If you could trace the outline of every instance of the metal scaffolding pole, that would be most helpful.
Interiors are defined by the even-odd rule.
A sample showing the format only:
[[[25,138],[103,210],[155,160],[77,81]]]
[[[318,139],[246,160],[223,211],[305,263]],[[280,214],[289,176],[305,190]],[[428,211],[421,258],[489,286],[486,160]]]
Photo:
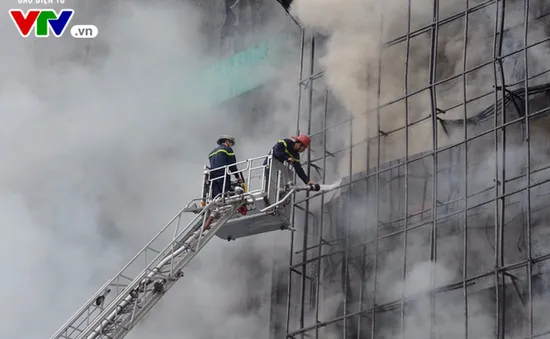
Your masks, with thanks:
[[[302,249],[294,242],[292,252],[301,254],[301,262],[290,262],[290,270],[301,270],[301,299],[288,302],[297,305],[300,322],[296,329],[291,329],[287,318],[287,338],[324,337],[319,330],[324,329],[339,338],[363,338],[368,329],[372,339],[384,334],[407,338],[415,316],[414,302],[426,301],[426,315],[421,318],[423,329],[434,339],[445,335],[446,320],[442,313],[454,311],[460,317],[459,336],[466,338],[483,336],[533,338],[543,335],[550,329],[537,323],[537,295],[548,292],[533,284],[547,274],[541,267],[550,257],[550,243],[540,247],[542,224],[548,224],[544,210],[550,202],[550,157],[533,162],[537,144],[533,139],[547,136],[535,133],[533,126],[543,129],[550,112],[550,102],[534,104],[550,91],[550,61],[538,60],[534,55],[537,48],[550,49],[550,37],[533,34],[533,25],[550,23],[550,6],[541,4],[535,16],[531,0],[512,0],[462,1],[463,6],[454,12],[445,13],[447,2],[431,1],[429,22],[416,23],[414,1],[406,0],[402,21],[407,26],[396,36],[384,36],[386,13],[380,12],[380,50],[369,71],[375,80],[368,83],[368,88],[375,103],[368,108],[365,119],[377,132],[375,136],[356,132],[358,116],[345,116],[327,105],[331,88],[316,92],[313,85],[324,80],[328,70],[316,70],[313,66],[322,55],[320,43],[312,38],[308,57],[302,52],[301,64],[310,63],[310,74],[300,78],[300,85],[309,86],[307,133],[319,139],[306,164],[319,166],[323,184],[327,181],[335,164],[347,164],[349,168],[341,185],[340,206],[322,192],[295,200],[295,205],[304,211]],[[403,48],[404,73],[398,73],[404,89],[394,97],[387,96],[383,88],[385,79],[392,76],[383,54],[392,47]],[[422,259],[431,262],[427,291],[411,294],[407,283],[411,272]],[[317,265],[311,287],[315,289],[312,322],[307,323],[308,314],[305,296],[308,265]],[[406,150],[400,159],[391,160],[390,138],[404,134],[402,146]],[[386,112],[398,106],[402,124],[382,125]],[[457,271],[449,282],[440,275],[441,266],[448,265],[453,251],[457,252],[454,265],[442,268]],[[458,56],[452,68],[445,57],[451,35]],[[445,309],[438,298],[453,298],[452,291],[458,292],[456,311]],[[308,242],[308,223],[314,215],[319,222],[314,243]],[[431,143],[418,152],[417,132],[422,126]],[[426,83],[414,83],[422,55],[427,76]],[[427,115],[418,115],[418,101],[426,93],[429,97]],[[391,286],[388,276],[394,277],[400,285],[399,293],[387,294]],[[330,223],[325,220],[328,211],[335,208],[343,214]],[[521,330],[507,320],[523,311]],[[455,101],[445,98],[446,89],[455,86],[458,94]],[[526,150],[525,159],[517,169],[518,148]],[[484,329],[478,327],[480,306],[486,316]],[[345,146],[326,137],[330,132],[345,140]],[[366,160],[358,162],[358,147],[364,147]],[[482,55],[475,49],[481,43],[491,51]],[[479,25],[486,28],[486,36],[479,41]],[[324,298],[330,297],[337,310],[328,308]],[[318,131],[311,128],[314,119],[321,119]],[[364,225],[359,234],[351,230],[352,225]],[[364,219],[354,209],[364,209],[368,216]],[[323,102],[323,109],[313,108],[314,102]],[[522,301],[519,307],[510,290]],[[365,204],[358,207],[359,200],[363,194]],[[420,45],[425,37],[430,45]],[[389,261],[393,255],[399,261]],[[341,288],[334,285],[339,279]]]

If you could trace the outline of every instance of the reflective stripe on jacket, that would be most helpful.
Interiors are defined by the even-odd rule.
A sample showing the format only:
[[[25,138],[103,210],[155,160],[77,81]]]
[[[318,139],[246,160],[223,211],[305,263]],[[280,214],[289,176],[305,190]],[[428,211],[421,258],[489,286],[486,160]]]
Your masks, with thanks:
[[[211,170],[216,168],[234,164],[236,163],[236,157],[234,152],[232,148],[224,145],[220,145],[209,154],[210,166]],[[217,177],[223,175],[224,169],[219,169],[221,170],[211,172],[213,177]],[[232,172],[236,172],[238,167],[234,166],[230,166],[229,169]]]
[[[282,162],[287,161],[289,157],[294,159],[292,164],[297,174],[303,182],[307,184],[310,181],[302,166],[300,162],[300,156],[298,152],[294,150],[295,141],[288,139],[281,139],[276,143],[272,149],[272,153],[274,158]]]

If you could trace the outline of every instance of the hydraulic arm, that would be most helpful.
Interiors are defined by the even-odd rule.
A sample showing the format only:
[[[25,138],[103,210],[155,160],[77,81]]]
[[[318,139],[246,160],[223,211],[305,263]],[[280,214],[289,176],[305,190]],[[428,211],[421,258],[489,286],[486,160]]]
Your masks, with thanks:
[[[77,311],[65,325],[53,335],[50,339],[119,339],[125,336],[179,278],[183,276],[182,270],[215,234],[246,201],[246,194],[235,198],[227,199],[220,208],[219,200],[212,201],[199,212],[192,221],[184,227],[180,226],[182,216],[187,209],[183,209],[117,274],[104,285],[81,309]],[[209,230],[203,230],[204,222],[217,207],[219,217]],[[155,247],[164,242],[165,246],[160,249]]]
[[[203,183],[203,196],[199,199],[194,199],[163,227],[157,235],[131,259],[129,263],[103,286],[53,335],[50,339],[122,339],[183,275],[182,270],[214,235],[230,240],[235,238],[282,229],[290,229],[290,212],[288,201],[293,192],[305,190],[319,191],[320,185],[309,185],[305,187],[296,187],[291,184],[292,171],[278,162],[271,163],[271,157],[267,155],[268,165],[263,164],[265,157],[250,159],[243,162],[245,168],[239,171],[246,173],[246,181],[251,185],[256,174],[257,188],[235,190],[231,196],[211,198],[204,188],[212,181],[207,170]],[[187,211],[197,214],[186,226],[182,226],[182,217]],[[246,215],[240,216],[236,213],[243,205],[250,208]],[[269,181],[266,180],[266,170],[270,170]],[[262,165],[253,166],[256,160]]]

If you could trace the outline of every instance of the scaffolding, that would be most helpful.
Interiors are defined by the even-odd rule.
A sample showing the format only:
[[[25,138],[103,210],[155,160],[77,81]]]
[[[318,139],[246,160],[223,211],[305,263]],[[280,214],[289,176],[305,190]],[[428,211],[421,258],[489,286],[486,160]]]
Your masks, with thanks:
[[[392,22],[384,22],[385,12],[380,13],[380,54],[369,72],[368,93],[376,99],[365,118],[345,112],[329,89],[319,63],[327,38],[303,28],[301,38],[298,131],[312,136],[312,146],[307,153],[308,174],[323,184],[343,176],[339,192],[311,193],[293,202],[295,231],[290,240],[289,263],[274,276],[275,307],[271,318],[274,337],[299,338],[437,338],[523,338],[550,337],[550,325],[544,318],[549,309],[547,281],[550,277],[550,238],[547,226],[550,185],[549,124],[550,100],[550,31],[550,4],[544,1],[515,0],[453,1],[463,5],[443,12],[439,0],[430,1],[433,6],[427,23],[414,22],[413,1],[404,1],[406,31],[388,38]],[[388,78],[399,79],[398,91],[385,89]],[[453,46],[455,59],[445,50]],[[375,130],[374,136],[362,131]]]

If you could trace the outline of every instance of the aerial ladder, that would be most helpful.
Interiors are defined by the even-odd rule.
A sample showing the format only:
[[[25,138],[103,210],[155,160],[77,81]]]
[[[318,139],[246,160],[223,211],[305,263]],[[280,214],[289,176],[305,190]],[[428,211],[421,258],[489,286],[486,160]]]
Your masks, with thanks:
[[[289,164],[273,160],[271,154],[238,162],[238,171],[232,173],[228,167],[212,169],[205,166],[202,183],[202,196],[189,202],[116,274],[110,279],[54,334],[50,339],[123,339],[183,275],[183,270],[199,252],[215,235],[224,240],[230,240],[277,230],[291,229],[291,209],[290,198],[294,192],[305,190],[318,191],[320,185],[308,185],[304,187],[298,187],[293,184],[294,174]],[[211,184],[216,180],[228,180],[228,174],[233,175],[238,173],[242,174],[248,187],[237,186],[232,192],[223,192],[215,197],[211,197]],[[184,227],[182,223],[185,214],[196,214]],[[212,178],[210,173],[224,169],[224,174],[218,177]],[[208,227],[204,227],[210,216],[213,221]]]

